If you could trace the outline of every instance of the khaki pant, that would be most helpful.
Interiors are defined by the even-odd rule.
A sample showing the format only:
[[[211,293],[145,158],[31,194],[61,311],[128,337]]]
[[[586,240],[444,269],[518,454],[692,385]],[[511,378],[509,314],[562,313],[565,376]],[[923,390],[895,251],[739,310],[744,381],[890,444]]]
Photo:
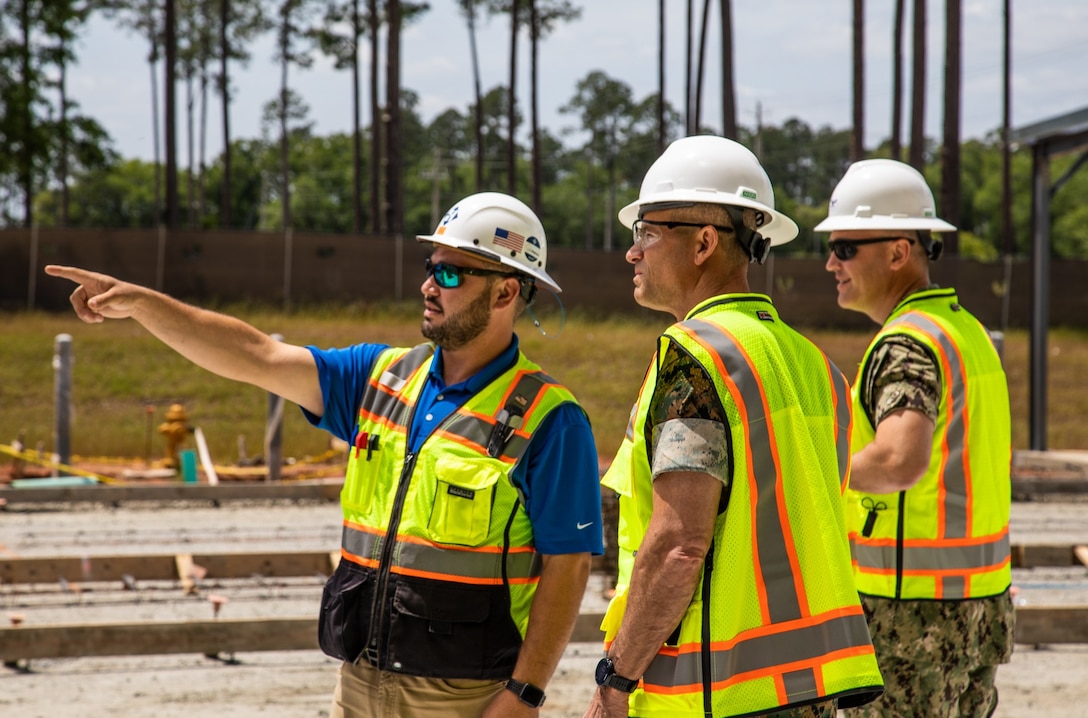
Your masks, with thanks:
[[[330,718],[433,718],[437,716],[453,718],[479,718],[485,708],[504,687],[503,681],[488,680],[423,678],[378,670],[361,660],[359,664],[341,663]]]

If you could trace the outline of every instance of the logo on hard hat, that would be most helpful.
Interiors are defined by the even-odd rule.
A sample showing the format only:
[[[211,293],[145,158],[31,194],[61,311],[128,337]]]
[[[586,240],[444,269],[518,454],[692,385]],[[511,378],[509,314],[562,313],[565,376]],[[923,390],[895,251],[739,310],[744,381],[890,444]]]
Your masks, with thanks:
[[[533,262],[537,261],[540,248],[540,240],[534,236],[530,236],[525,240],[527,245],[536,249],[525,249],[525,257],[529,262]]]
[[[459,206],[453,206],[443,217],[435,233],[436,234],[444,234],[448,224],[457,218]]]
[[[757,200],[757,193],[753,190],[746,188],[742,190],[741,195],[744,198],[753,200]]]

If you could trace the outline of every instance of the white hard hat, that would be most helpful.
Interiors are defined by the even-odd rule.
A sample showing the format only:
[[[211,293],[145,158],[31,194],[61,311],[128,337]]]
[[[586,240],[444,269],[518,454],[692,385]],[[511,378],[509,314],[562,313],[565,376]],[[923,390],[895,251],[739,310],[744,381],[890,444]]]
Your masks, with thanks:
[[[830,201],[828,216],[815,227],[815,231],[828,232],[843,230],[920,230],[934,232],[956,231],[956,227],[936,217],[934,198],[923,175],[910,165],[890,159],[871,159],[852,163],[833,191]]]
[[[540,281],[558,293],[561,287],[546,273],[547,243],[542,223],[529,207],[514,197],[498,192],[484,192],[471,195],[461,200],[446,212],[432,235],[417,235],[417,241],[432,243],[475,254],[484,259],[501,263]]]
[[[789,242],[797,236],[798,226],[788,217],[774,210],[774,197],[770,180],[755,155],[743,145],[725,138],[711,135],[701,135],[682,138],[672,142],[648,170],[643,180],[638,200],[621,209],[618,216],[621,223],[630,228],[641,214],[657,205],[708,203],[755,209],[764,213],[764,221],[756,230],[774,246]]]

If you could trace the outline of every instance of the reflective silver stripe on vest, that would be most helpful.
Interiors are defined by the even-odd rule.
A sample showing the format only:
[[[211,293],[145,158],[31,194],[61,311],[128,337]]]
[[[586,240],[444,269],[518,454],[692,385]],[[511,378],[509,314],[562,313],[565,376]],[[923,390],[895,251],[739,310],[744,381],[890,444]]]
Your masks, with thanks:
[[[720,683],[754,671],[765,671],[781,666],[787,656],[790,663],[810,661],[823,662],[827,654],[869,645],[869,629],[861,612],[853,615],[837,615],[821,623],[794,628],[787,624],[780,627],[782,632],[769,635],[760,635],[745,639],[742,634],[731,648],[711,650],[712,683]],[[672,656],[658,654],[643,677],[646,684],[671,687],[687,686],[702,687],[701,653],[694,651]],[[810,669],[784,674],[791,677],[786,683],[790,704],[801,700],[816,686]]]
[[[361,409],[367,412],[375,419],[384,419],[395,425],[405,426],[411,407],[401,399],[400,392],[412,375],[422,367],[433,355],[434,347],[427,342],[416,346],[399,359],[394,361],[382,374],[377,383],[390,391],[379,390],[373,382],[368,382],[360,405]]]
[[[779,520],[777,488],[779,472],[771,446],[772,441],[768,428],[768,415],[760,382],[741,349],[725,331],[708,321],[692,319],[681,324],[705,346],[717,355],[728,376],[740,392],[740,400],[747,415],[748,449],[751,453],[750,470],[753,479],[751,500],[757,511],[755,523],[756,533],[757,581],[767,587],[766,593],[770,623],[779,623],[800,618],[803,614],[794,586],[792,567],[783,528]],[[789,580],[772,579],[774,590],[767,586],[767,577],[791,576]]]
[[[522,373],[517,382],[508,394],[505,404],[499,409],[505,409],[519,418],[514,422],[513,418],[507,420],[510,427],[501,455],[516,462],[523,456],[529,445],[529,438],[513,432],[522,425],[524,411],[534,405],[540,395],[549,387],[558,384],[550,377],[542,372]],[[458,410],[438,429],[441,433],[462,439],[478,447],[481,453],[485,452],[490,436],[497,422],[496,417],[483,417]]]
[[[394,573],[397,568],[434,575],[440,575],[443,580],[459,580],[472,583],[501,583],[504,575],[511,580],[538,578],[541,572],[542,558],[534,551],[509,552],[504,563],[502,550],[447,549],[434,544],[399,541],[392,554]],[[342,546],[346,552],[365,560],[377,561],[384,537],[356,529],[349,526],[343,526]]]
[[[902,325],[911,326],[930,335],[939,345],[943,354],[943,364],[947,366],[949,374],[945,379],[948,386],[951,405],[948,410],[945,434],[940,439],[947,453],[939,480],[943,486],[945,494],[943,506],[938,508],[944,513],[943,532],[938,538],[964,538],[968,537],[969,509],[967,500],[969,491],[967,469],[964,459],[964,449],[966,445],[966,428],[964,418],[966,407],[966,389],[962,362],[956,347],[940,326],[929,318],[917,312],[909,312],[891,321],[888,326]]]
[[[838,462],[839,478],[840,487],[845,488],[850,457],[851,407],[851,397],[848,383],[845,377],[834,363],[827,359],[827,363],[834,393],[837,429],[836,436],[836,450]]]
[[[944,571],[963,573],[974,570],[1001,566],[1007,559],[1010,552],[1010,538],[1006,533],[993,541],[969,546],[939,546],[917,547],[907,544],[902,549],[902,568],[904,573],[919,572],[930,574]],[[882,546],[859,542],[853,547],[859,565],[866,568],[889,569],[896,565],[897,546],[893,544]],[[946,593],[945,598],[954,597]]]

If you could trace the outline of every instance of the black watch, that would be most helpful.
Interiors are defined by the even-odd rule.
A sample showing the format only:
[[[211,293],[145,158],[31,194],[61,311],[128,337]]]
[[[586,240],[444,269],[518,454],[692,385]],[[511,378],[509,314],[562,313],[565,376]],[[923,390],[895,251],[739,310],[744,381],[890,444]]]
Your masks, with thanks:
[[[610,687],[625,693],[632,693],[637,687],[640,680],[622,677],[616,673],[615,667],[611,658],[607,657],[601,659],[597,665],[595,672],[595,678],[597,685]]]
[[[520,701],[532,707],[537,708],[541,707],[545,703],[546,695],[542,689],[532,684],[518,681],[512,678],[506,681],[505,688],[515,694]]]

